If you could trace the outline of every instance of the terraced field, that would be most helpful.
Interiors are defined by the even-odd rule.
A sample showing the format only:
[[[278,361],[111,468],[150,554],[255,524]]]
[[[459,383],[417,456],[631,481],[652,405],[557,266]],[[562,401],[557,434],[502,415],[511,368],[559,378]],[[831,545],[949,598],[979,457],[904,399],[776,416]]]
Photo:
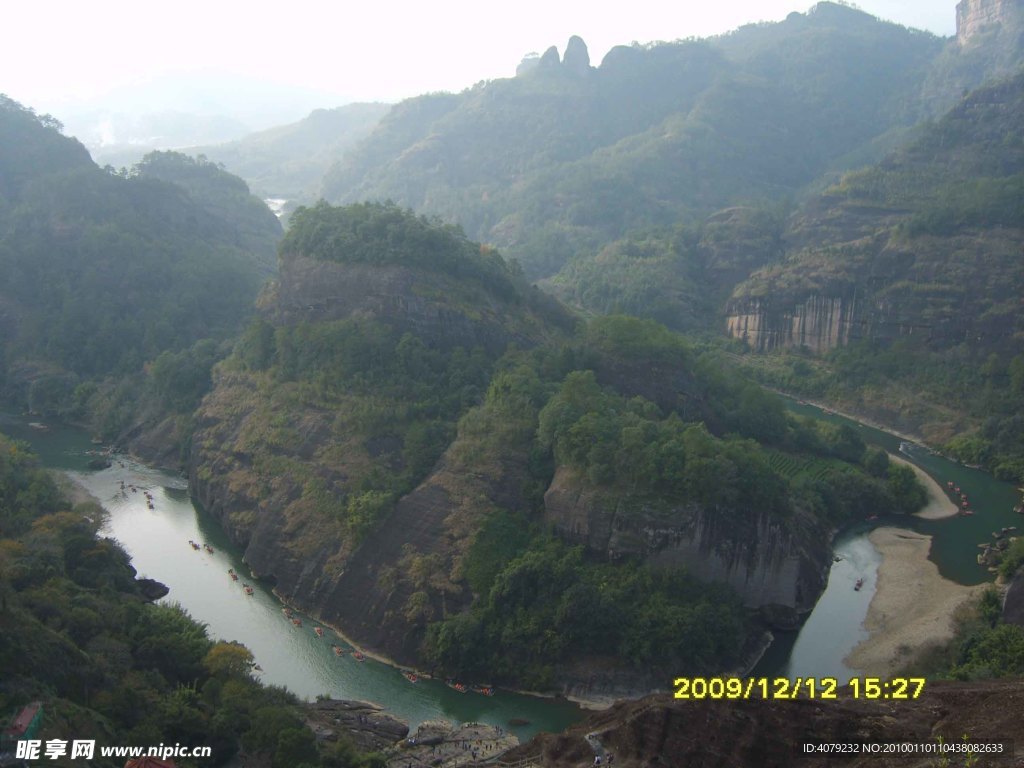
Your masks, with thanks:
[[[842,462],[836,462],[826,459],[805,457],[780,451],[768,451],[768,464],[772,470],[790,480],[801,476],[816,480],[823,479],[830,470],[842,466]]]

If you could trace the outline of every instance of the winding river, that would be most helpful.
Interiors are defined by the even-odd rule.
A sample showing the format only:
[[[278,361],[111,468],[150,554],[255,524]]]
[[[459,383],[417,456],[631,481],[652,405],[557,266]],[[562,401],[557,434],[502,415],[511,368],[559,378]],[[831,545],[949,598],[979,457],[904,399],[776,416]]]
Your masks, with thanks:
[[[368,658],[360,663],[348,653],[337,657],[331,646],[351,647],[326,626],[321,638],[313,630],[321,624],[297,611],[303,626],[297,627],[283,615],[281,602],[266,586],[247,578],[248,569],[215,520],[194,508],[184,479],[116,456],[110,469],[88,472],[89,452],[95,448],[84,431],[52,423],[46,431],[32,428],[24,419],[0,415],[0,432],[29,443],[48,467],[64,470],[102,502],[108,513],[101,532],[119,541],[130,555],[140,577],[154,578],[171,588],[166,600],[180,603],[194,619],[206,624],[212,638],[242,641],[253,653],[263,682],[283,686],[308,701],[320,695],[375,702],[414,728],[427,719],[445,719],[455,723],[480,722],[505,727],[524,741],[541,731],[559,732],[583,717],[581,709],[569,701],[524,695],[502,690],[489,697],[474,692],[460,693],[435,680],[422,679],[413,685],[396,669]],[[211,545],[213,552],[192,549],[189,540]],[[229,568],[242,576],[237,582],[230,579]],[[247,581],[254,589],[248,597],[242,587]],[[146,498],[147,491],[153,498],[151,510]]]
[[[872,529],[881,526],[893,526],[912,530],[933,537],[929,559],[935,562],[942,577],[963,585],[977,585],[993,579],[989,572],[977,563],[978,543],[991,542],[991,532],[1010,526],[1024,527],[1024,518],[1013,511],[1021,495],[1013,485],[996,480],[985,472],[967,467],[932,453],[922,446],[905,443],[901,437],[804,403],[787,401],[788,408],[797,413],[855,427],[867,444],[878,446],[921,467],[944,488],[952,480],[970,499],[974,515],[931,520],[902,516],[881,516],[876,520],[856,524],[839,534],[834,543],[835,552],[842,559],[832,565],[827,589],[798,632],[780,633],[752,673],[769,676],[833,676],[845,681],[855,674],[842,661],[855,646],[868,636],[861,626],[874,593],[880,556],[867,537]],[[864,588],[855,592],[853,587],[859,577],[864,579]]]
[[[47,466],[68,471],[109,510],[103,533],[119,540],[131,556],[139,575],[157,579],[171,588],[167,599],[179,602],[217,638],[240,640],[252,650],[265,682],[284,686],[307,700],[320,695],[376,702],[414,727],[425,720],[441,718],[456,722],[476,721],[507,727],[524,740],[539,731],[559,731],[583,717],[580,709],[570,702],[499,691],[491,698],[473,692],[461,694],[432,679],[410,684],[395,668],[373,661],[358,662],[349,655],[336,656],[330,645],[348,646],[327,627],[321,639],[312,631],[319,623],[298,613],[304,626],[296,627],[282,615],[282,605],[269,589],[253,580],[254,594],[247,597],[242,587],[247,568],[215,521],[192,506],[184,479],[122,458],[103,471],[86,471],[92,447],[84,431],[55,424],[45,431],[33,428],[19,417],[0,416],[0,431],[30,443]],[[857,524],[840,534],[833,545],[841,559],[833,564],[826,592],[798,632],[780,634],[752,674],[850,677],[853,673],[841,661],[866,634],[861,626],[873,593],[880,557],[866,536],[875,525],[895,525],[933,536],[931,556],[943,576],[961,584],[979,584],[991,577],[976,561],[977,543],[990,540],[990,532],[1005,526],[1024,525],[1024,518],[1011,511],[1020,496],[1013,486],[912,445],[901,453],[944,485],[950,479],[970,496],[975,515],[936,521],[890,516]],[[899,453],[901,438],[808,405],[791,403],[793,411],[856,427],[866,442]],[[214,553],[193,550],[188,540],[211,544]],[[229,568],[244,576],[238,583],[230,579]],[[862,577],[865,587],[857,592],[852,586]],[[143,491],[154,497],[151,510]]]

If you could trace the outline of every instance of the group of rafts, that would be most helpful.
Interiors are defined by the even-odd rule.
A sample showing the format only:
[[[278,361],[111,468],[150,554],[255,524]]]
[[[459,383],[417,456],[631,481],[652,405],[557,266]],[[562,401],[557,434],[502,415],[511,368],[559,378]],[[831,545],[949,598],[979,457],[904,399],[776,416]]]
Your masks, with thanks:
[[[465,693],[470,690],[483,695],[490,696],[494,696],[494,687],[487,685],[473,685],[468,687],[464,684],[458,682],[452,679],[447,679],[445,685],[460,693]]]
[[[952,481],[947,481],[947,490],[951,497],[956,501],[958,496],[960,507],[960,513],[965,516],[972,516],[974,513],[970,506],[970,502],[966,494],[961,492],[961,488]],[[860,591],[864,585],[864,578],[858,578],[854,587],[854,591]],[[873,516],[868,519],[874,519],[878,516]]]
[[[201,544],[193,540],[189,539],[188,542],[191,547],[195,551],[205,550],[208,554],[213,554],[215,551],[213,547],[206,543]]]
[[[200,543],[190,539],[187,541],[194,551],[204,550],[209,554],[214,554],[215,550],[211,545],[204,543]],[[254,596],[254,588],[250,585],[243,582],[242,586],[247,596]],[[229,568],[228,573],[232,581],[239,582],[239,577],[233,568]]]
[[[332,649],[336,656],[343,656],[347,653],[351,653],[352,658],[360,662],[365,661],[365,655],[357,649],[352,649],[351,651],[347,651],[337,644],[332,644]],[[290,608],[284,607],[281,611],[287,619],[296,627],[302,627],[302,620],[294,615]],[[314,626],[313,630],[317,637],[324,638],[324,629],[320,626]]]
[[[246,583],[242,583],[243,588],[247,596],[254,596],[254,588]],[[229,575],[233,581],[238,582],[239,578],[238,574],[235,572],[233,568],[229,568],[228,571]],[[209,551],[212,552],[212,548],[209,548]]]
[[[494,687],[487,685],[474,685],[469,687],[452,679],[447,679],[445,685],[461,693],[465,693],[470,690],[488,696],[494,696]],[[353,659],[360,662],[365,661],[365,655],[357,649],[347,651],[337,644],[332,644],[332,649],[336,656],[340,657],[350,653]],[[282,611],[285,617],[296,627],[301,627],[303,624],[301,619],[295,616],[290,608],[284,607]],[[215,551],[209,544],[201,544],[190,539],[189,544],[196,551],[202,549],[211,554]],[[401,673],[410,683],[418,683],[419,677],[413,670],[402,669]],[[246,583],[242,583],[245,593],[249,596],[254,596],[254,588]],[[229,568],[228,573],[231,579],[235,582],[239,581],[239,577],[233,568]],[[324,637],[324,629],[320,626],[314,626],[313,631],[320,638]]]
[[[961,492],[961,488],[952,481],[947,481],[947,491],[955,502],[959,496],[959,503],[962,515],[971,517],[974,513],[970,506],[970,503],[967,495]]]
[[[965,516],[972,516],[974,513],[970,506],[967,495],[961,492],[961,488],[950,479],[946,484],[948,493],[952,498],[954,502],[958,502],[961,514]],[[900,443],[900,452],[911,456],[910,448],[911,443],[904,441]]]
[[[125,480],[120,480],[120,490],[125,493],[129,490],[133,493],[137,493],[140,489],[133,484],[126,485]],[[147,505],[148,509],[153,510],[155,509],[154,504],[154,497],[148,490],[143,488],[142,491],[147,501]]]

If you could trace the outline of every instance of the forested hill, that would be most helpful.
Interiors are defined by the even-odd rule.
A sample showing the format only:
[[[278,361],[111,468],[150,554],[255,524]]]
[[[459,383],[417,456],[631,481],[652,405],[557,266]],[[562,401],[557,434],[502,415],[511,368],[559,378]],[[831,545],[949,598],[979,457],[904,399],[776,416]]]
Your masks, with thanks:
[[[82,419],[106,410],[106,432],[124,425],[131,408],[124,409],[126,378],[141,374],[143,364],[168,351],[182,351],[203,339],[223,339],[237,331],[265,279],[275,266],[274,247],[282,232],[273,214],[249,195],[244,183],[214,166],[170,153],[151,155],[136,169],[121,174],[95,166],[79,142],[62,136],[59,123],[3,97],[0,101],[0,352],[0,387],[6,400],[39,412],[76,410]],[[109,379],[103,408],[86,404]]]
[[[677,225],[732,204],[784,200],[829,170],[858,162],[919,119],[919,92],[929,64],[946,44],[939,38],[884,22],[850,8],[823,2],[806,14],[793,14],[782,23],[749,26],[720,38],[612,49],[598,68],[590,65],[585,45],[575,37],[561,61],[554,48],[514,78],[483,84],[460,94],[426,95],[398,104],[367,139],[326,176],[322,192],[329,201],[387,199],[461,223],[471,237],[495,244],[522,262],[529,277],[551,275],[578,253],[591,251],[634,230]]]
[[[545,289],[590,312],[646,315],[677,329],[730,333],[758,350],[803,349],[830,357],[826,361],[792,363],[770,375],[772,384],[822,397],[841,394],[843,404],[918,434],[1008,478],[1024,478],[1024,446],[1018,438],[1021,324],[1020,133],[1019,73],[1024,57],[1020,3],[962,3],[957,39],[946,40],[878,20],[853,8],[826,2],[779,23],[750,25],[718,38],[614,49],[594,68],[582,41],[573,37],[562,58],[555,49],[523,61],[516,78],[483,84],[461,94],[426,95],[397,105],[363,144],[325,177],[327,199],[389,198],[463,224],[472,236],[497,245]],[[791,373],[817,366],[811,379]]]
[[[219,221],[221,229],[217,238],[227,245],[236,247],[250,256],[267,278],[277,271],[277,243],[282,235],[282,228],[275,216],[271,215],[265,203],[251,194],[246,182],[215,164],[202,158],[193,158],[180,153],[154,151],[145,156],[132,170],[133,176],[145,179],[156,179],[170,183],[184,190],[192,202]]]
[[[724,368],[715,353],[695,350],[680,337],[649,320],[619,316],[578,323],[492,248],[473,243],[458,229],[384,203],[336,208],[323,203],[296,211],[282,246],[279,279],[261,298],[259,314],[214,373],[214,387],[196,411],[189,470],[192,492],[242,549],[247,564],[291,602],[341,627],[353,639],[398,660],[480,680],[567,690],[590,679],[605,691],[622,694],[659,686],[670,670],[722,670],[739,663],[764,627],[747,609],[758,609],[768,623],[789,627],[814,604],[824,585],[833,527],[881,510],[914,511],[924,498],[911,472],[864,444],[853,431],[789,418],[781,402]]]
[[[71,170],[95,167],[86,148],[78,142],[62,137],[60,123],[50,115],[38,116],[0,93],[0,112],[4,143],[0,148],[0,214],[16,202],[29,182],[53,173],[63,173]]]

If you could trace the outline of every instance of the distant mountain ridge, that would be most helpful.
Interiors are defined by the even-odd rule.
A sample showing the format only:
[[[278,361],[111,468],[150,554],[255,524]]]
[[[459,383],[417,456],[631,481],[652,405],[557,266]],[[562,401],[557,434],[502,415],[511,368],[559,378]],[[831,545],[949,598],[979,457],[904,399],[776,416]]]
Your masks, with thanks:
[[[265,197],[278,198],[300,203],[315,202],[324,170],[340,160],[344,155],[373,130],[379,121],[392,107],[386,104],[369,103],[365,104],[350,104],[332,109],[317,109],[298,122],[261,131],[229,143],[196,147],[187,151],[194,154],[202,154],[247,180],[255,192]]]
[[[390,199],[464,226],[470,236],[499,247],[545,288],[586,311],[639,313],[679,329],[730,334],[757,349],[806,349],[834,359],[859,360],[873,344],[893,350],[884,367],[893,379],[843,368],[845,378],[885,388],[886,396],[848,393],[852,404],[887,402],[878,414],[939,443],[980,428],[987,412],[1014,418],[1021,314],[1019,175],[1015,168],[1020,118],[1014,93],[1024,61],[1024,22],[1020,0],[964,0],[958,7],[958,37],[951,40],[881,21],[846,5],[823,2],[780,23],[749,25],[711,40],[613,48],[596,68],[578,37],[564,59],[555,48],[523,60],[517,77],[481,85],[460,94],[426,95],[398,104],[372,133],[324,178],[322,193],[329,200]],[[993,427],[963,455],[1008,477],[1024,477],[1024,449],[1006,429]],[[817,378],[782,372],[771,383],[817,395],[843,386],[823,373],[831,363],[823,360]],[[988,391],[987,405],[963,395],[964,387]],[[898,348],[918,365],[900,366]]]
[[[186,147],[236,140],[250,133],[297,119],[324,104],[345,103],[345,98],[313,89],[280,84],[267,79],[209,71],[191,71],[165,74],[117,88],[84,101],[72,100],[48,106],[66,126],[66,131],[87,146],[98,164],[131,167],[150,151],[180,150]]]
[[[919,119],[919,95],[929,64],[947,44],[939,38],[880,21],[851,8],[823,2],[806,14],[794,14],[779,24],[752,25],[716,39],[612,49],[598,67],[590,67],[584,43],[573,41],[566,62],[552,49],[514,79],[495,81],[459,94],[425,95],[398,105],[356,150],[325,176],[321,194],[331,202],[386,198],[462,224],[471,236],[494,244],[522,262],[529,276],[540,277],[556,273],[567,261],[637,229],[672,226],[729,205],[790,197],[891,130],[905,130]]]

